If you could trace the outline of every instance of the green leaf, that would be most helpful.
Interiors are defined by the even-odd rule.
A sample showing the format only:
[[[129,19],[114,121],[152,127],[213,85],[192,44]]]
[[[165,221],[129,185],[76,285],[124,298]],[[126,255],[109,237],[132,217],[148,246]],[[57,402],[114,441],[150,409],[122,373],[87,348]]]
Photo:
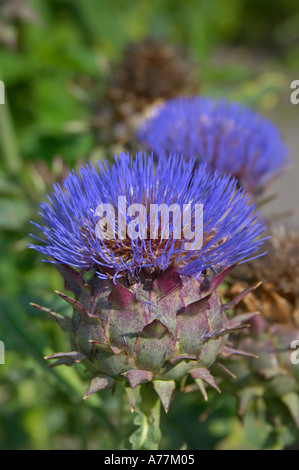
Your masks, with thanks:
[[[264,392],[264,390],[262,386],[249,386],[238,392],[239,400],[239,413],[242,415],[246,412],[251,402],[257,398],[259,398],[263,396]]]
[[[281,399],[288,409],[297,427],[298,429],[299,427],[299,398],[298,394],[294,392],[290,392],[281,397]]]
[[[129,440],[132,445],[132,450],[157,450],[159,442],[161,438],[161,431],[157,427],[151,418],[140,410],[134,420],[134,424],[139,428],[130,436]]]
[[[29,207],[27,203],[23,201],[18,199],[14,199],[2,198],[0,201],[0,229],[5,230],[21,230],[24,224],[30,220],[30,216],[31,212]]]

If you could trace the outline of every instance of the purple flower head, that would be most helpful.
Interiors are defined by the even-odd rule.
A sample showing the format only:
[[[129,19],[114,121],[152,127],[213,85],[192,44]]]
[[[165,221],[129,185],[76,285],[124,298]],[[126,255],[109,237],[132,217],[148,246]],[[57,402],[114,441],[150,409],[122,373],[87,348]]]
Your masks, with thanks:
[[[54,183],[54,189],[48,196],[48,201],[41,204],[42,225],[35,224],[42,232],[41,245],[30,245],[36,250],[52,258],[52,262],[70,265],[84,272],[95,268],[100,278],[125,276],[129,279],[139,279],[141,273],[158,273],[172,266],[181,274],[198,278],[207,268],[224,269],[252,257],[264,241],[257,238],[265,230],[258,219],[254,204],[250,203],[245,191],[237,188],[237,181],[229,176],[221,176],[218,172],[210,173],[203,164],[194,170],[194,158],[186,161],[179,155],[161,156],[155,169],[153,156],[140,153],[133,158],[127,154],[121,154],[110,168],[106,161],[98,163],[97,169],[91,163],[83,167],[76,174],[73,170],[61,185]],[[185,248],[192,238],[191,232],[198,233],[200,228],[202,235],[201,244],[191,249]],[[169,218],[163,219],[162,212],[152,213],[152,206],[162,210],[162,204],[169,209]],[[105,227],[107,238],[100,237],[97,227],[104,218],[107,222]],[[202,216],[200,227],[197,222],[195,209],[202,206]],[[136,209],[132,204],[142,205]],[[187,207],[190,207],[189,220]],[[99,206],[104,210],[99,212]]]
[[[230,103],[224,99],[219,100],[203,97],[182,97],[170,100],[142,125],[137,134],[139,140],[159,156],[163,150],[166,154],[173,153],[183,154],[187,157],[195,156],[198,162],[207,164],[208,168],[218,171],[222,174],[230,174],[238,179],[239,185],[245,187],[250,194],[257,195],[274,179],[283,173],[290,164],[287,158],[288,150],[281,138],[279,131],[272,123],[255,112],[237,103]]]

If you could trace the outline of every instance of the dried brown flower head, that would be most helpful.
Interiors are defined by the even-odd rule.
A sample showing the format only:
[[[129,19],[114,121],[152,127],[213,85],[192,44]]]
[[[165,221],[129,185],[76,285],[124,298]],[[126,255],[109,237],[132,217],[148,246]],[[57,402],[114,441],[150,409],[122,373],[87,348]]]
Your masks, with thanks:
[[[255,292],[251,293],[243,299],[243,306],[249,311],[255,311],[259,310],[264,317],[274,322],[280,323],[291,324],[299,327],[299,234],[297,230],[288,228],[281,225],[270,230],[271,237],[264,246],[268,253],[263,257],[256,259],[243,265],[238,266],[234,271],[231,277],[231,281],[229,286],[225,293],[228,298],[233,297],[244,289],[256,282],[262,281],[261,285]]]
[[[156,39],[147,39],[130,44],[124,52],[123,59],[114,70],[109,80],[103,99],[97,104],[91,121],[97,140],[102,144],[109,144],[114,143],[125,144],[134,140],[135,132],[143,120],[149,113],[154,106],[161,104],[165,100],[180,95],[197,91],[195,76],[195,68],[190,58],[178,48]]]

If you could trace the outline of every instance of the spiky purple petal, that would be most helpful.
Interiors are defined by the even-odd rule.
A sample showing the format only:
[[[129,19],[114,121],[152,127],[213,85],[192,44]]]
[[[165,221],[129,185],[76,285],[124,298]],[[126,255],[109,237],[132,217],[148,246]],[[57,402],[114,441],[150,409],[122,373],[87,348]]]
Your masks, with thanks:
[[[164,271],[170,266],[174,266],[180,274],[199,278],[202,272],[210,267],[224,269],[253,255],[264,241],[258,238],[264,229],[255,211],[255,205],[250,203],[245,191],[237,188],[237,181],[229,176],[220,176],[219,172],[211,173],[203,166],[199,166],[194,172],[194,158],[187,162],[178,155],[161,156],[155,169],[153,156],[140,153],[134,159],[127,154],[121,154],[110,169],[107,162],[99,162],[97,169],[91,164],[85,166],[77,173],[71,172],[61,185],[55,184],[54,189],[48,196],[49,202],[41,203],[43,225],[36,225],[43,232],[44,244],[30,246],[38,251],[52,258],[53,262],[75,267],[82,271],[96,269],[99,277],[106,278],[113,276],[114,279],[129,275],[136,279],[141,270],[151,273],[155,271]],[[173,223],[169,224],[169,240],[156,239],[140,240],[119,239],[116,230],[113,242],[109,244],[96,236],[95,229],[99,219],[95,212],[99,203],[110,203],[117,213],[118,203],[118,196],[125,196],[127,200],[127,207],[134,203],[153,204],[178,204],[183,212],[183,204],[203,204],[203,246],[196,251],[184,251],[184,239],[178,241],[174,236]]]
[[[195,156],[200,163],[206,163],[210,169],[216,169],[222,174],[231,174],[238,179],[240,186],[244,187],[251,193],[257,193],[264,188],[275,178],[284,172],[291,162],[287,157],[289,152],[283,141],[277,128],[268,120],[252,110],[234,102],[230,103],[225,99],[217,100],[206,97],[197,97],[182,97],[170,100],[142,125],[137,134],[138,139],[149,148],[154,150],[158,158],[162,152],[182,154],[187,157]]]

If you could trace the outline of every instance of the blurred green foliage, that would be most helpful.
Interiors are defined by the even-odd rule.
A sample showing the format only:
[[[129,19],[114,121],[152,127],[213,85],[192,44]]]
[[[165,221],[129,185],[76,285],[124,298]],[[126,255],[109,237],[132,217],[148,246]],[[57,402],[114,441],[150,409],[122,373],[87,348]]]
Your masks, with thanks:
[[[54,156],[61,155],[65,164],[72,168],[80,158],[89,159],[94,151],[94,139],[88,125],[92,101],[101,97],[112,64],[119,59],[124,48],[130,42],[150,35],[163,38],[175,44],[185,44],[200,69],[203,94],[225,95],[262,108],[270,108],[277,105],[281,91],[289,83],[286,75],[298,65],[299,39],[299,5],[291,0],[239,0],[192,0],[185,2],[174,0],[105,1],[89,0],[36,0],[29,2],[39,19],[33,23],[12,18],[10,26],[16,40],[15,48],[0,46],[0,77],[6,88],[6,105],[0,105],[0,252],[0,337],[6,345],[6,365],[0,365],[0,449],[121,449],[133,428],[132,417],[121,390],[116,390],[114,397],[104,391],[83,403],[81,399],[87,386],[87,381],[80,366],[72,368],[49,369],[42,356],[56,351],[68,349],[68,339],[57,327],[28,305],[30,301],[45,305],[70,316],[63,302],[52,293],[53,289],[63,289],[62,280],[53,266],[41,262],[41,256],[28,249],[30,227],[29,220],[37,220],[38,203],[44,199],[48,186],[31,164],[43,160],[48,165],[50,177]],[[187,448],[195,449],[216,448],[278,448],[292,442],[286,433],[283,439],[271,443],[268,438],[271,431],[266,425],[258,427],[250,417],[242,427],[236,415],[237,404],[234,396],[216,403],[208,417],[204,419],[207,410],[198,393],[183,394],[178,392],[167,417],[162,417],[163,449]],[[213,53],[219,49],[231,50],[242,47],[254,57],[256,53],[268,58],[262,69],[228,59],[217,64]],[[3,17],[0,3],[0,20],[10,21]]]

